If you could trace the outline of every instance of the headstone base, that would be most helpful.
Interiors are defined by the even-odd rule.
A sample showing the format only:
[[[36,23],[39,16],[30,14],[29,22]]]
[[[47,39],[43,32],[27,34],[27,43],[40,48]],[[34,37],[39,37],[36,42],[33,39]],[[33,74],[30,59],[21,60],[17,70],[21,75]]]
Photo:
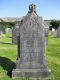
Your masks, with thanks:
[[[50,70],[42,69],[43,70],[39,69],[14,69],[12,72],[12,78],[44,78],[48,77],[51,73],[51,71]]]

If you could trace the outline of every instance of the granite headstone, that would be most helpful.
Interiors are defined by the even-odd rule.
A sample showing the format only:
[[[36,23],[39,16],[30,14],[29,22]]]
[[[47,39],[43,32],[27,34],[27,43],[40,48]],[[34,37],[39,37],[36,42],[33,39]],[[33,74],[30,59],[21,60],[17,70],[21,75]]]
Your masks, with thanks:
[[[59,37],[60,39],[60,25],[57,30],[57,37]]]
[[[13,44],[17,44],[18,42],[17,41],[17,37],[19,29],[19,25],[17,24],[16,23],[14,28],[13,26],[12,33],[12,42]]]
[[[36,6],[33,4],[32,3],[29,7],[29,11],[27,15],[25,16],[21,22],[20,29],[19,29],[18,44],[18,56],[16,64],[16,70],[15,68],[12,72],[12,77],[15,78],[25,77],[28,78],[44,78],[49,76],[51,72],[49,71],[46,61],[45,46],[46,46],[45,43],[45,32],[44,34],[45,30],[44,29],[42,17],[39,17],[36,12],[35,9]]]
[[[49,29],[48,25],[46,23],[45,28],[45,39],[46,45],[48,45],[48,41]]]

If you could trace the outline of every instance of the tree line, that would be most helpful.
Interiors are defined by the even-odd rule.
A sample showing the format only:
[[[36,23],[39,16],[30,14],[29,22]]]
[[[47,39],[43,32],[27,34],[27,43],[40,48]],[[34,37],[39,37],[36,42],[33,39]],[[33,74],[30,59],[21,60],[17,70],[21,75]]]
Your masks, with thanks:
[[[49,30],[52,30],[53,27],[56,31],[57,30],[60,24],[60,20],[52,20],[50,23]]]

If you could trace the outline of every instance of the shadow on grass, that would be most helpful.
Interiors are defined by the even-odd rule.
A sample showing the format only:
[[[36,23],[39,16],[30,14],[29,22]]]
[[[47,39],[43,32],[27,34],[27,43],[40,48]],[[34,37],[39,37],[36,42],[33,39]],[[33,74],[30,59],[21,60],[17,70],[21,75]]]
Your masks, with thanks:
[[[7,36],[7,38],[13,38],[11,36]]]
[[[55,36],[51,36],[49,37],[56,38],[56,36]]]
[[[0,42],[0,44],[4,44],[13,45],[12,43],[2,42]]]
[[[5,57],[0,57],[0,66],[2,66],[4,70],[8,71],[7,72],[7,75],[10,77],[12,77],[12,69],[15,68],[15,63],[9,59]]]

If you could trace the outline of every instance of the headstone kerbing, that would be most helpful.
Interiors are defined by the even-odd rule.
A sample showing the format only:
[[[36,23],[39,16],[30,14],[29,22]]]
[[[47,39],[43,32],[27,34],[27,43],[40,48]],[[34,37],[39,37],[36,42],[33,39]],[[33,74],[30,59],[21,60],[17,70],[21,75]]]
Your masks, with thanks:
[[[32,7],[32,4],[30,5],[33,11],[30,11],[24,18],[21,22],[22,22],[21,26],[20,27],[18,41],[18,46],[19,44],[18,49],[18,53],[19,51],[18,56],[18,58],[16,64],[16,70],[15,68],[12,72],[12,76],[13,78],[20,77],[35,78],[43,78],[44,76],[44,78],[49,76],[51,72],[49,70],[46,62],[45,53],[45,38],[44,29],[42,24],[43,24],[42,18],[39,17],[35,12],[34,4]]]

